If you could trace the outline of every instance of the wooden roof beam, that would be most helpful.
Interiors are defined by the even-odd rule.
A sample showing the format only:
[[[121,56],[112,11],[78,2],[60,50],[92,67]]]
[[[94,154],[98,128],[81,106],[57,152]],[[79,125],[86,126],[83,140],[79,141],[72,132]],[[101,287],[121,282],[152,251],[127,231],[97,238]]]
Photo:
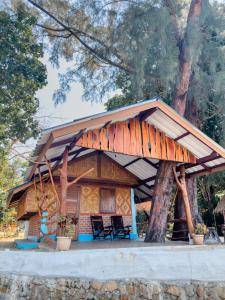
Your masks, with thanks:
[[[213,173],[218,171],[222,171],[225,170],[225,163],[221,164],[208,168],[208,170],[200,170],[192,173],[188,173],[187,176],[188,177],[192,177],[201,176],[205,175],[209,173]]]
[[[51,133],[48,138],[48,139],[40,153],[36,159],[36,161],[33,165],[29,175],[27,179],[27,180],[31,180],[34,174],[36,169],[41,162],[45,154],[50,147],[54,139],[54,137],[53,133]]]
[[[136,187],[137,190],[149,197],[150,197],[152,196],[140,188],[138,187]]]
[[[158,166],[144,157],[143,160],[157,170],[158,168]]]
[[[141,159],[139,156],[138,158],[137,158],[130,162],[122,166],[123,167],[125,168],[133,164]]]
[[[174,139],[174,141],[177,141],[185,137],[191,133],[189,132],[185,132],[185,133],[181,135]]]
[[[221,156],[219,156],[214,150],[211,154],[202,158],[198,159],[197,160],[195,164],[189,164],[191,163],[184,164],[184,165],[186,169],[196,166],[207,163],[208,162],[210,162],[217,159],[221,158]]]
[[[156,176],[152,176],[152,177],[147,178],[143,180],[140,180],[140,183],[134,187],[137,187],[151,181],[156,179]]]
[[[157,111],[158,108],[156,107],[152,108],[151,108],[145,111],[140,113],[139,115],[139,119],[141,122],[144,121],[150,117],[153,113]]]
[[[58,162],[57,160],[55,164],[52,168],[52,171],[54,171],[59,165],[63,157],[63,155],[67,147],[68,151],[72,149],[73,149],[73,148],[78,140],[79,140],[83,133],[84,133],[85,129],[83,129],[79,131],[79,133],[74,136],[69,146],[66,146],[63,152],[59,157]]]

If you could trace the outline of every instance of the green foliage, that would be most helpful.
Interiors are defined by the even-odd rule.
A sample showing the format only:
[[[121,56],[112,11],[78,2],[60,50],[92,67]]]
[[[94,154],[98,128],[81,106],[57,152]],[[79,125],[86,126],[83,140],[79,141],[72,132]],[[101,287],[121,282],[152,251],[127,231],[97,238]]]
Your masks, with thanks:
[[[208,233],[208,230],[205,224],[197,223],[199,224],[196,224],[195,230],[195,234],[200,235],[204,235]]]
[[[42,44],[36,42],[32,32],[36,19],[33,17],[20,6],[15,14],[11,15],[5,11],[0,11],[0,96],[0,148],[9,143],[19,141],[23,142],[31,137],[36,137],[38,133],[38,123],[34,118],[39,106],[38,100],[35,96],[36,91],[41,88],[46,84],[46,69],[39,59],[43,56]]]
[[[198,179],[198,201],[200,212],[202,216],[204,223],[208,226],[214,226],[223,224],[223,216],[217,214],[215,215],[213,211],[220,200],[220,199],[219,195],[224,194],[225,188],[225,172],[221,172],[223,173],[217,173],[204,176]]]
[[[144,210],[140,210],[142,211],[137,211],[136,220],[137,224],[137,228],[138,236],[141,237],[142,237],[143,231],[145,231],[146,227],[147,226],[145,226],[148,221],[148,219],[147,215]]]
[[[8,150],[2,151],[1,149],[0,154],[1,152],[0,159],[0,223],[6,223],[15,220],[15,216],[14,211],[13,209],[7,209],[6,206],[6,201],[8,193],[8,190],[15,186],[19,184],[19,183],[22,179],[20,175],[25,168],[26,167],[26,163],[17,158],[10,160],[9,157]]]

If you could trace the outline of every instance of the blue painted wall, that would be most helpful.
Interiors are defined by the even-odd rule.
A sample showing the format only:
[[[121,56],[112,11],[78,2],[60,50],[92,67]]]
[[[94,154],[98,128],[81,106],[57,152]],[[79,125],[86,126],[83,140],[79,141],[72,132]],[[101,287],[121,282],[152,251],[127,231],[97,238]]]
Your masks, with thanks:
[[[136,239],[138,238],[137,231],[136,215],[136,210],[134,196],[134,190],[132,187],[131,192],[131,201],[132,217],[132,231],[133,231],[131,235],[131,239]]]

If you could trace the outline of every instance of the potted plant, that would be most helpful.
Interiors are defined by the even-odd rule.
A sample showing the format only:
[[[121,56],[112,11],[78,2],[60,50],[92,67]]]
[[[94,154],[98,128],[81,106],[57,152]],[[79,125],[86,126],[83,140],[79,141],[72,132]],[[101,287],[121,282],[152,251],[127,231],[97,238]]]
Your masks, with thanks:
[[[206,225],[199,223],[198,223],[195,228],[195,234],[193,234],[193,241],[195,245],[203,245],[204,243],[204,237],[206,233],[207,235],[208,230],[206,226]]]
[[[56,249],[60,251],[67,251],[70,249],[71,243],[72,238],[74,234],[75,226],[77,224],[78,220],[79,219],[73,216],[65,216],[61,215],[60,214],[58,223],[59,231],[58,229],[59,234],[57,237],[57,242]]]

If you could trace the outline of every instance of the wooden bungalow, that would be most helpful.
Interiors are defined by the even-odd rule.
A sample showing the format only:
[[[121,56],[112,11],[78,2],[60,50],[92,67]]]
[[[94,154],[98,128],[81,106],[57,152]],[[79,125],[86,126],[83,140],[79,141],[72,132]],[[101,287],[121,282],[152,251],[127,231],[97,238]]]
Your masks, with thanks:
[[[29,235],[40,237],[40,220],[43,216],[43,212],[48,211],[47,222],[47,234],[55,234],[58,213],[75,215],[78,220],[74,234],[74,240],[85,241],[93,239],[90,216],[103,216],[104,225],[111,225],[110,217],[116,215],[122,216],[125,225],[132,225],[132,239],[137,238],[136,223],[135,202],[138,203],[151,200],[158,165],[160,160],[176,161],[178,169],[182,165],[185,169],[186,176],[198,176],[218,171],[225,170],[225,150],[178,114],[163,102],[157,98],[132,105],[76,120],[72,122],[44,130],[39,139],[24,183],[10,191],[8,199],[8,207],[16,207],[18,215],[18,220],[29,220]]]

